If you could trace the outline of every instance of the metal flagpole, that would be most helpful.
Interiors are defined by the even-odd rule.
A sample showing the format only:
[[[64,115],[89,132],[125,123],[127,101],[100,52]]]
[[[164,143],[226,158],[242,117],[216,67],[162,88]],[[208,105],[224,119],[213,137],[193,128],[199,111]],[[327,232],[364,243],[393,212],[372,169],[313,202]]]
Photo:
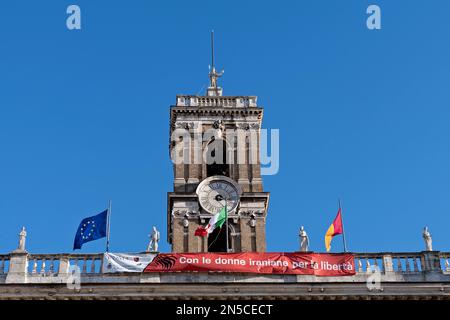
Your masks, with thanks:
[[[224,198],[223,196],[219,195],[218,196],[224,200],[225,200],[225,205],[224,205],[226,216],[226,222],[225,220],[226,226],[226,252],[229,253],[229,245],[228,240],[229,242],[228,229],[228,219],[227,202],[228,198],[226,197]]]
[[[211,33],[211,44],[212,60],[212,64],[211,68],[213,71],[214,73],[214,30],[212,30]]]
[[[225,199],[225,205],[226,221],[226,252],[229,253],[229,245],[228,240],[229,242],[228,230],[229,232],[228,227],[228,220],[227,203],[227,199]]]
[[[111,215],[112,209],[111,211],[112,205],[112,203],[110,199],[108,206],[107,219],[107,233],[106,252],[109,252],[110,238],[110,225]]]
[[[338,202],[339,200],[339,208],[341,215],[342,230],[343,234],[343,238],[344,252],[347,252],[347,248],[345,234],[344,223],[343,219],[343,215],[341,205],[341,201],[339,198]]]
[[[225,200],[225,204],[223,208],[225,208],[226,214],[226,222],[225,220],[226,228],[226,250],[227,254],[229,252],[228,235],[228,221],[227,202],[227,198],[223,198],[219,193],[216,197],[216,200],[220,202],[221,200]],[[222,226],[216,237],[208,247],[208,249],[210,248],[217,239],[223,229],[223,224]]]

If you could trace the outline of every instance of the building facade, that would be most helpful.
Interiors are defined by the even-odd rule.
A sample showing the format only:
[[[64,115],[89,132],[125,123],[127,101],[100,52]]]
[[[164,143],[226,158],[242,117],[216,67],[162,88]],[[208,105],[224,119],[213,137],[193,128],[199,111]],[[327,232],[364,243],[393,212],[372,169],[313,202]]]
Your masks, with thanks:
[[[0,300],[16,299],[81,300],[117,300],[228,299],[233,300],[258,299],[262,300],[279,299],[311,300],[392,299],[450,299],[450,253],[432,251],[431,245],[424,252],[392,253],[353,253],[355,273],[348,276],[323,277],[312,275],[232,273],[220,272],[109,272],[105,265],[105,254],[40,254],[28,253],[25,248],[25,229],[21,231],[18,249],[6,254],[0,254]],[[167,195],[167,235],[173,252],[266,252],[266,220],[270,193],[264,191],[259,157],[261,128],[263,117],[263,108],[257,104],[257,96],[222,96],[223,90],[216,83],[222,73],[216,72],[213,64],[210,75],[210,84],[205,96],[187,95],[177,95],[176,104],[170,108],[170,153],[174,170],[173,191]],[[223,210],[227,213],[227,223],[205,237],[195,235],[197,229],[208,224],[213,216]]]
[[[60,300],[171,300],[175,299],[210,300],[222,299],[237,300],[259,299],[264,300],[406,300],[450,299],[450,253],[434,251],[398,253],[355,253],[356,275],[341,277],[323,277],[304,275],[221,273],[164,272],[160,273],[103,273],[103,254],[34,254],[16,251],[0,256],[0,300],[15,299]],[[78,285],[71,273],[71,266],[78,266],[80,271]]]
[[[266,235],[265,226],[269,200],[269,192],[264,192],[262,180],[259,154],[260,146],[260,133],[263,117],[263,108],[257,104],[257,96],[222,96],[223,89],[217,86],[217,79],[221,74],[216,72],[213,65],[210,75],[211,82],[205,96],[178,95],[174,106],[170,107],[170,155],[173,162],[174,179],[173,184],[173,192],[168,192],[167,217],[167,236],[173,252],[264,252],[266,248]],[[223,205],[227,205],[228,217],[225,228],[217,229],[206,237],[195,236],[196,229],[200,226],[205,226],[211,217],[218,212]],[[230,196],[229,200],[223,199],[218,201],[217,196]]]

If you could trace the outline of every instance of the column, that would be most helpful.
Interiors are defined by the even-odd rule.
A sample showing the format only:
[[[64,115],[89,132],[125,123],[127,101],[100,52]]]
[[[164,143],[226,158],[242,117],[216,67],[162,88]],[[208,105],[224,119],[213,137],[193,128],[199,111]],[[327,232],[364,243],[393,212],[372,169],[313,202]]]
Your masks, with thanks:
[[[248,169],[249,171],[248,165],[249,161],[248,156],[248,147],[246,131],[241,129],[237,130],[238,141],[238,145],[237,149],[238,153],[238,168],[239,176],[238,183],[241,185],[243,192],[250,192],[249,182]]]
[[[241,251],[244,252],[248,252],[252,251],[252,238],[251,240],[252,228],[249,224],[249,219],[246,217],[241,217],[239,220],[240,225],[241,237],[240,236],[241,242]]]
[[[195,220],[191,219],[189,220],[188,233],[188,245],[187,252],[192,252],[196,253],[197,252],[201,252],[201,247],[199,247],[199,239],[197,239],[201,237],[195,236],[195,230],[197,229],[198,225],[198,224]]]
[[[256,251],[259,252],[265,252],[266,250],[266,245],[265,224],[265,218],[261,217],[257,217],[256,220],[255,230],[256,240]]]
[[[193,132],[191,136],[190,161],[188,168],[189,171],[187,183],[190,185],[187,192],[195,192],[196,187],[200,181],[202,174],[202,141],[201,129],[196,128]],[[201,127],[197,123],[196,126]]]
[[[260,135],[259,130],[256,135],[257,136],[257,140],[255,144],[257,159],[256,163],[252,163],[251,170],[252,168],[252,180],[251,182],[252,192],[262,192],[263,190],[261,174],[260,161]]]
[[[184,252],[183,243],[184,245],[184,227],[180,218],[176,217],[173,217],[172,221],[173,225],[172,244],[172,252],[178,253],[180,252]]]

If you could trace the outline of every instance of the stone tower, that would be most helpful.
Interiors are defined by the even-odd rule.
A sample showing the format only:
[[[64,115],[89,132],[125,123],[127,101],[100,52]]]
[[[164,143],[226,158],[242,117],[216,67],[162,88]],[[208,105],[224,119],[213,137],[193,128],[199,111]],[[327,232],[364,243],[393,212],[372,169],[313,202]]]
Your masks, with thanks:
[[[171,245],[173,252],[226,252],[228,243],[228,252],[242,252],[249,251],[264,252],[266,248],[265,226],[269,197],[269,192],[263,192],[259,157],[260,131],[263,115],[263,108],[257,105],[257,96],[222,96],[222,89],[217,84],[217,80],[224,72],[217,73],[213,63],[210,72],[210,85],[205,96],[185,95],[177,95],[176,105],[170,107],[170,153],[173,164],[174,180],[174,191],[168,193],[167,229],[168,241]],[[207,237],[194,236],[195,230],[201,225],[205,226],[213,215],[218,212],[217,192],[230,196],[227,228],[217,229]]]

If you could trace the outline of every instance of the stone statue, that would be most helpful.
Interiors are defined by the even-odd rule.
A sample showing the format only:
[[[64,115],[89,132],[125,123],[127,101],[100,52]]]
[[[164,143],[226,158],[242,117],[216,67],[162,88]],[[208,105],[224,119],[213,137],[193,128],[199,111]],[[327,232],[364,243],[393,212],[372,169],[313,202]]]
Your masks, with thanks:
[[[21,251],[25,251],[25,245],[27,233],[24,226],[22,229],[20,233],[19,234],[19,243],[18,250]]]
[[[432,246],[432,238],[430,232],[428,231],[428,227],[425,227],[422,235],[425,242],[426,250],[427,251],[433,251]]]
[[[152,252],[157,252],[158,250],[158,243],[160,239],[160,232],[157,230],[155,226],[153,226],[153,230],[151,234],[148,236],[150,236],[150,240],[149,244],[147,248],[147,252],[154,251]]]
[[[299,232],[300,244],[300,251],[303,252],[307,252],[309,249],[309,238],[303,226],[302,225]]]
[[[210,75],[209,73],[210,81],[210,88],[214,88],[215,90],[217,87],[217,79],[223,75],[224,74],[224,70],[220,71],[222,72],[217,72],[213,65],[211,72],[210,71]]]

